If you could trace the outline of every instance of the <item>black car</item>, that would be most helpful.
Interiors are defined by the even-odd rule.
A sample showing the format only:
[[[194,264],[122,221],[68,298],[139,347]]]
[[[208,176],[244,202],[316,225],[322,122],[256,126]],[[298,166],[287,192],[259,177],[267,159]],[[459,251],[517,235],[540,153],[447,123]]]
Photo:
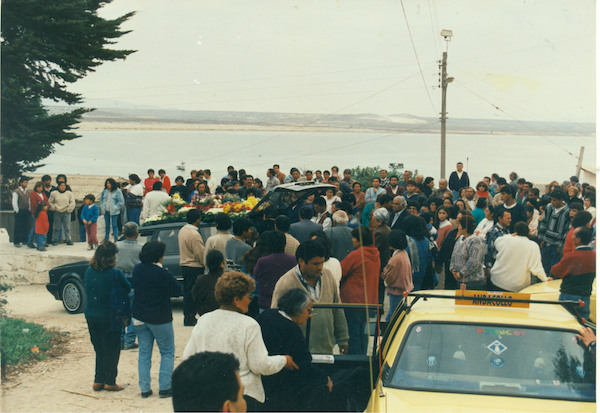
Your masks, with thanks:
[[[89,265],[89,261],[80,261],[52,268],[49,272],[49,282],[46,286],[48,291],[58,300],[62,300],[65,309],[70,313],[79,313],[84,310],[86,301],[84,286],[85,273]],[[165,256],[162,265],[172,273],[178,280],[182,281],[181,269],[179,265],[179,255],[178,236],[179,230],[187,223],[183,222],[172,222],[163,224],[154,224],[140,227],[139,242],[143,244],[149,241],[158,240],[166,244]],[[214,223],[201,223],[198,229],[204,241],[210,236],[216,234],[216,229]]]

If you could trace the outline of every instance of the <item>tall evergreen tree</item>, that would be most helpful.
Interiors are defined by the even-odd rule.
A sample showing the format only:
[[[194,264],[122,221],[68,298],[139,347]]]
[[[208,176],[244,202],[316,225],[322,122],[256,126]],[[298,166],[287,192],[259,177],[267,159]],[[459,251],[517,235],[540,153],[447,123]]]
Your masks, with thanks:
[[[120,29],[121,24],[134,15],[133,11],[111,21],[98,16],[98,10],[112,0],[3,0],[1,4],[1,56],[2,60],[1,77],[1,173],[4,186],[24,173],[32,171],[41,166],[40,162],[53,152],[54,145],[79,137],[73,130],[83,114],[93,109],[77,107],[67,113],[49,114],[41,99],[47,99],[72,105],[82,103],[82,95],[67,91],[68,85],[82,78],[104,62],[124,59],[135,50],[117,50],[109,48],[120,37],[129,32]]]

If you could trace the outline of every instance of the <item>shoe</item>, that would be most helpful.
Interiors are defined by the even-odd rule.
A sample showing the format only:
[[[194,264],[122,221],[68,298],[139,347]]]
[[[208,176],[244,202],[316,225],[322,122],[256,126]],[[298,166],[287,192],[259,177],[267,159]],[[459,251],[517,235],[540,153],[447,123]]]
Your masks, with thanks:
[[[27,245],[28,247],[33,249],[36,248],[34,244],[32,243],[28,243]]]
[[[105,383],[104,388],[104,390],[111,391],[120,391],[124,390],[124,387],[121,386],[116,384],[112,385],[106,385]]]
[[[139,348],[139,344],[138,344],[134,342],[134,343],[126,345],[123,346],[123,350],[130,350]]]
[[[65,243],[69,246],[72,246],[73,244],[73,242],[72,241],[68,241]]]
[[[104,384],[100,383],[93,383],[93,390],[96,391],[100,391],[104,389]]]
[[[169,390],[159,390],[159,397],[162,398],[172,397],[172,389],[167,389]]]
[[[89,244],[87,249],[89,250],[93,250],[93,245],[90,244],[90,246]]]
[[[195,326],[197,322],[197,319],[195,318],[187,318],[189,319],[184,319],[184,326]]]
[[[154,391],[150,390],[146,392],[142,392],[141,395],[142,398],[146,398],[150,397],[153,393],[153,392]]]
[[[47,251],[47,248],[44,248],[42,249],[37,250],[41,252]]]
[[[20,248],[22,247],[22,244],[21,243],[17,243],[16,242],[15,247]]]

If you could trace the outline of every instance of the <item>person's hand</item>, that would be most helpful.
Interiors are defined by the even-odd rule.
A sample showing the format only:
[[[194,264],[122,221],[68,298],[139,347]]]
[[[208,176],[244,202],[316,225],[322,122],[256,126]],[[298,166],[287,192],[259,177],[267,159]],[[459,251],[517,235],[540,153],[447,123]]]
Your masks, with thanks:
[[[484,270],[484,272],[487,278],[490,278],[491,274],[491,269],[489,267],[485,267]]]
[[[348,344],[340,344],[339,346],[340,354],[344,355],[347,354],[348,354]]]
[[[576,336],[588,347],[590,343],[596,341],[596,337],[592,329],[588,327],[582,327],[581,331],[579,332],[581,333]]]
[[[284,355],[284,356],[286,359],[286,365],[283,367],[289,370],[298,370],[299,368],[293,360],[293,358],[292,357],[288,355]]]
[[[551,277],[547,277],[547,280],[545,281],[551,281],[555,278]]]
[[[454,277],[454,278],[458,280],[460,278],[460,274],[457,270],[453,269],[452,272],[452,273]]]
[[[331,393],[333,389],[333,385],[332,381],[330,377],[328,377],[327,387],[328,387],[330,393]]]

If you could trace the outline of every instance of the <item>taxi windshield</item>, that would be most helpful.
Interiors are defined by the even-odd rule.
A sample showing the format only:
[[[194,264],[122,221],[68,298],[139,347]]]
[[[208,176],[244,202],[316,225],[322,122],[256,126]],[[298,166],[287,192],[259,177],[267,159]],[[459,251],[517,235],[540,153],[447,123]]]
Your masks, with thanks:
[[[574,331],[479,324],[435,323],[416,323],[411,326],[384,385],[391,387],[414,390],[436,391],[588,401],[595,401],[595,364],[589,353],[578,341]]]

